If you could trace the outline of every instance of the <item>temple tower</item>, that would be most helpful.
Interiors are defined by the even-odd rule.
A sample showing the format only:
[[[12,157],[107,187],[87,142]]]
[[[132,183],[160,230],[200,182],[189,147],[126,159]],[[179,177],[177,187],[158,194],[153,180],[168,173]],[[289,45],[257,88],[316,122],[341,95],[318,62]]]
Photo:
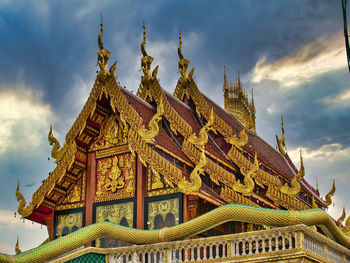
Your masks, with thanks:
[[[255,110],[253,92],[251,100],[249,100],[248,96],[243,89],[240,79],[239,70],[238,72],[238,76],[233,83],[227,81],[226,72],[226,68],[224,68],[224,82],[223,86],[224,98],[224,106],[227,111],[246,128],[247,124],[250,127],[247,129],[255,133],[256,132],[255,125]]]

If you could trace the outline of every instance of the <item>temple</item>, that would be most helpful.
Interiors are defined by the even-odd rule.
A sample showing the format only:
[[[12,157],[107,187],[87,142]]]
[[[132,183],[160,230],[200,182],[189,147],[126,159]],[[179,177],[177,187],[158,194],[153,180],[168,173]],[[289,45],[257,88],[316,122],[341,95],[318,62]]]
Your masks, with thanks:
[[[24,218],[47,226],[49,238],[41,246],[21,253],[19,240],[16,245],[16,255],[0,254],[0,262],[241,262],[350,262],[350,220],[345,220],[345,210],[341,218],[334,220],[327,214],[326,209],[332,202],[335,187],[324,197],[304,179],[305,171],[301,152],[300,168],[294,165],[287,153],[282,118],[282,136],[277,138],[277,151],[256,134],[254,100],[246,95],[239,76],[232,84],[227,81],[225,69],[223,86],[225,109],[215,103],[200,91],[194,79],[194,69],[189,70],[190,61],[183,56],[181,33],[179,34],[178,63],[180,76],[172,95],[163,89],[157,76],[158,68],[152,65],[153,59],[147,52],[145,26],[143,33],[141,67],[143,73],[137,95],[118,85],[116,61],[108,70],[108,63],[112,53],[103,46],[103,26],[101,17],[101,30],[98,36],[98,53],[97,64],[99,68],[96,79],[86,103],[66,136],[62,146],[56,138],[51,126],[47,137],[52,148],[51,154],[57,165],[27,203],[20,191],[20,181],[16,191],[19,214]]]

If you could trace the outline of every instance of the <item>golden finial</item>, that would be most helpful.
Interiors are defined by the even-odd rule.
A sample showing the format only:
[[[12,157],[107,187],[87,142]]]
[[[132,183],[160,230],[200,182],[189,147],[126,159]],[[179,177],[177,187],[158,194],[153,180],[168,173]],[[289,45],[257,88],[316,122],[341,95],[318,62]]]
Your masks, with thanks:
[[[102,44],[103,29],[103,20],[102,13],[101,11],[101,15],[100,28],[100,34],[98,36],[98,44],[100,48],[100,50],[104,49],[103,42]]]
[[[184,59],[184,56],[183,58],[181,47],[182,49],[182,40],[181,27],[179,30],[179,42],[178,51],[178,55],[181,61],[181,59]]]
[[[98,76],[100,81],[104,81],[106,79],[107,73],[108,61],[110,57],[111,52],[108,50],[104,48],[102,40],[103,32],[103,24],[102,11],[101,13],[100,32],[98,36],[98,44],[100,49],[98,52],[98,57],[96,67],[97,65],[99,66],[101,70]]]
[[[316,191],[319,192],[318,181],[318,177],[316,177]]]
[[[146,30],[144,22],[143,23],[143,40],[141,44],[141,51],[144,57],[146,57],[148,55],[145,49],[146,41]]]
[[[333,180],[333,184],[331,190],[326,194],[325,199],[322,199],[325,203],[328,207],[329,206],[332,204],[332,197],[334,194],[336,190],[335,184],[335,180]]]
[[[19,247],[19,238],[17,235],[17,241],[15,247],[15,249],[16,255],[22,253],[22,252]]]
[[[294,196],[300,192],[301,188],[300,184],[300,180],[302,180],[305,174],[305,170],[303,162],[302,153],[301,148],[300,151],[300,169],[299,171],[292,180],[290,184],[291,186],[290,188],[286,182],[280,189],[281,192],[290,196]]]

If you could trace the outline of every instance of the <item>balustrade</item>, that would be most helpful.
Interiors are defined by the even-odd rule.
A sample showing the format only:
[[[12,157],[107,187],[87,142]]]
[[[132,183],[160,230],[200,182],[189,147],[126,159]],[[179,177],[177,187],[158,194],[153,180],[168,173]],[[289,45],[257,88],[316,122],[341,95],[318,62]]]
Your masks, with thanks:
[[[330,261],[335,262],[350,262],[350,251],[342,246],[303,225],[279,228],[221,236],[160,243],[151,245],[136,245],[127,247],[108,249],[107,262],[114,263],[170,263],[191,262],[195,261],[200,262],[222,262],[234,262],[239,259],[243,263],[245,259],[257,257],[264,257],[268,258],[281,253],[285,255],[297,253],[311,253],[315,254],[326,262]],[[99,248],[90,248],[98,253]]]

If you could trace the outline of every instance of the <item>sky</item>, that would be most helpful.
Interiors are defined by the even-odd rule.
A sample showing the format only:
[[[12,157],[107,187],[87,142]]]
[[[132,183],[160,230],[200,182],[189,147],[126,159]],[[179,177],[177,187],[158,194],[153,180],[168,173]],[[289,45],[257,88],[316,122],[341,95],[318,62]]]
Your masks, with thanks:
[[[317,177],[322,197],[331,189],[332,179],[336,180],[337,191],[334,197],[334,204],[327,211],[337,220],[344,205],[350,214],[350,123],[350,75],[347,68],[342,19],[341,1],[320,0],[316,1],[275,0],[167,1],[82,1],[0,0],[0,234],[0,252],[13,254],[17,236],[23,251],[37,246],[47,238],[46,227],[13,216],[18,204],[15,197],[16,186],[19,178],[21,191],[28,200],[54,167],[47,138],[50,124],[53,125],[55,135],[63,144],[64,138],[86,101],[96,76],[97,42],[101,11],[104,19],[104,46],[111,51],[110,66],[116,59],[118,63],[117,73],[120,84],[135,93],[140,83],[140,46],[142,39],[142,23],[145,22],[147,30],[147,53],[154,57],[153,68],[159,64],[160,85],[171,94],[179,77],[177,62],[178,31],[180,27],[182,32],[183,54],[195,69],[194,77],[200,90],[223,107],[223,70],[225,65],[228,79],[232,81],[239,68],[244,89],[250,94],[253,88],[256,110],[257,134],[275,148],[275,134],[281,135],[280,118],[283,113],[288,153],[299,168],[298,151],[302,149],[306,173],[304,178],[315,187]]]

